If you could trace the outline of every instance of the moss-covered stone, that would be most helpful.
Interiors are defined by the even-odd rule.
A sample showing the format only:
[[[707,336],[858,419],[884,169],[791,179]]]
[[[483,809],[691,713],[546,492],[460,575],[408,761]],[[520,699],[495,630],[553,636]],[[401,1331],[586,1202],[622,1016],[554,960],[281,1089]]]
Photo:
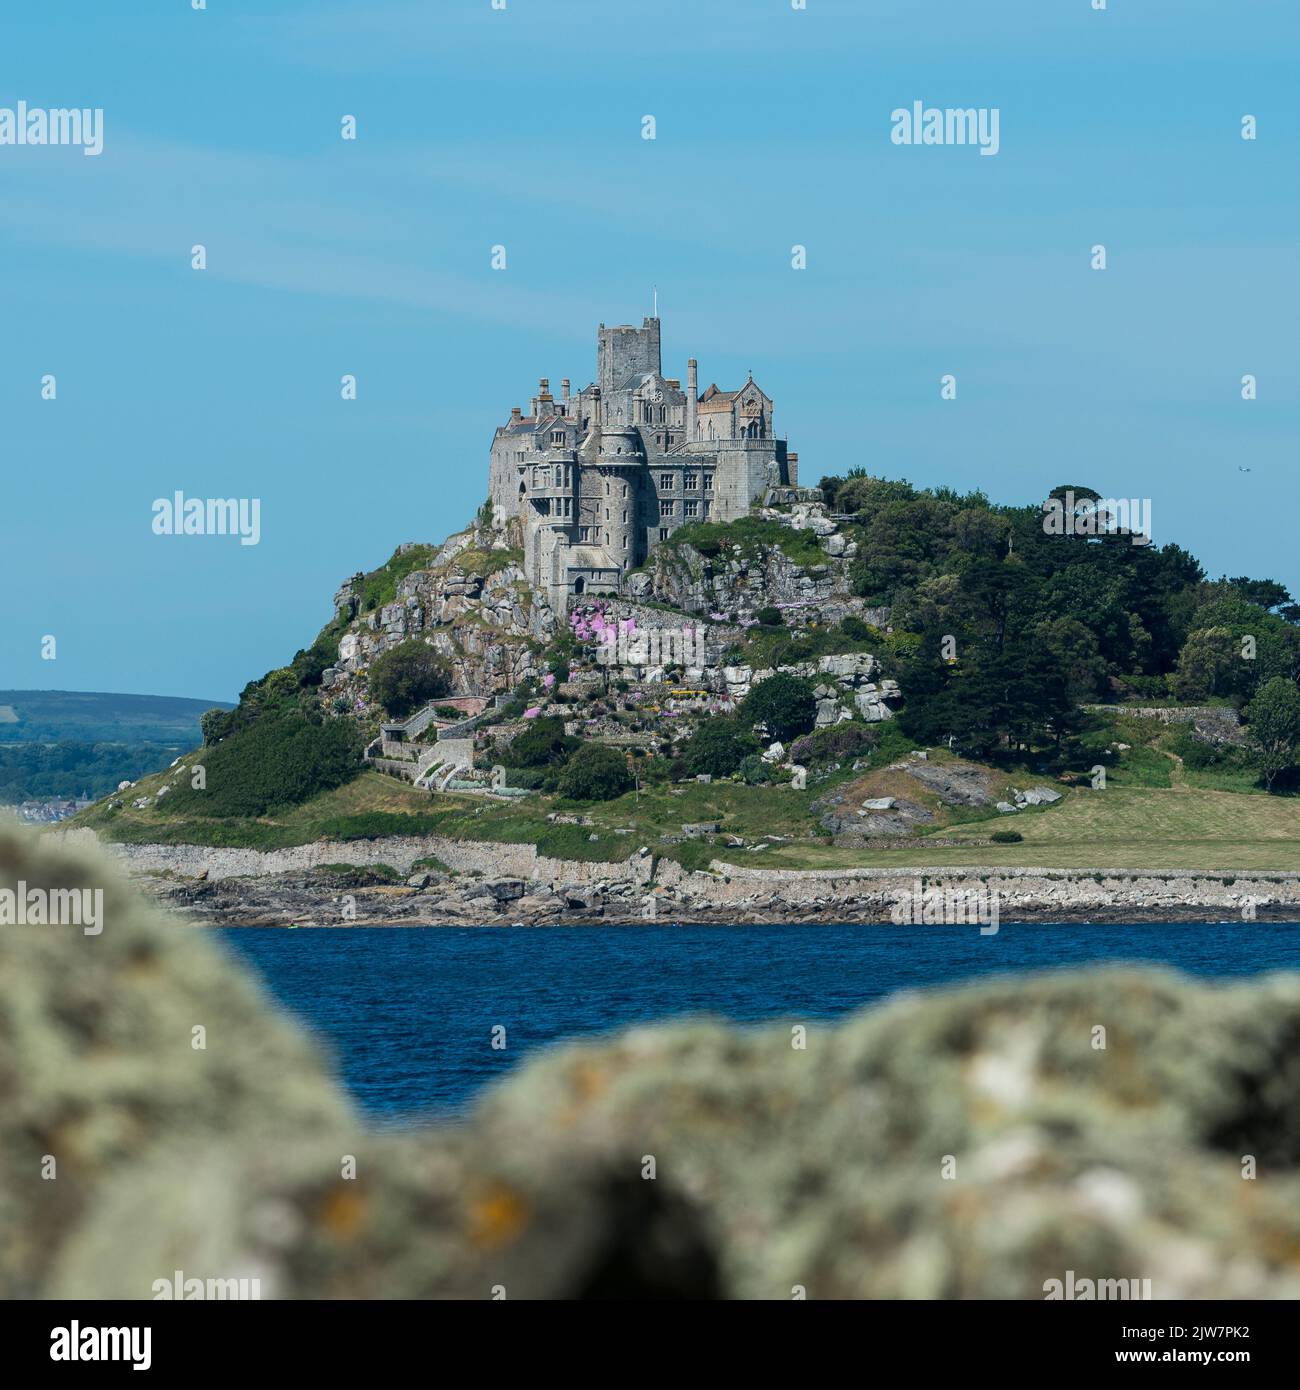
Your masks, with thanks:
[[[466,1124],[377,1136],[359,1125],[312,1046],[208,939],[143,907],[101,859],[0,831],[0,884],[104,888],[105,930],[93,938],[72,927],[0,926],[0,1294],[148,1298],[157,1278],[260,1278],[264,1297],[592,1297],[604,1295],[770,1298],[921,1297],[1042,1298],[1048,1279],[1150,1279],[1154,1297],[1300,1297],[1300,979],[1292,975],[1214,986],[1155,970],[1078,971],[905,996],[839,1024],[805,1019],[753,1029],[693,1021],[559,1049],[531,1061],[489,1093]],[[54,1180],[41,1176],[44,1155],[58,1161]],[[206,1049],[192,1048],[194,1027],[206,1028]]]

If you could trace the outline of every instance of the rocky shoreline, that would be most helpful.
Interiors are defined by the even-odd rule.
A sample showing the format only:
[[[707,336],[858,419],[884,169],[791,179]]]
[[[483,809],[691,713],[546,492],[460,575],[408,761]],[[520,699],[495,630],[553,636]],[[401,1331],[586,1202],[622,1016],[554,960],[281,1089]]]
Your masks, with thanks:
[[[427,874],[428,883],[395,885],[361,868],[349,874],[287,873],[260,878],[201,881],[148,876],[136,879],[136,886],[166,909],[193,923],[210,926],[329,928],[347,927],[502,926],[547,927],[673,925],[890,924],[895,901],[876,893],[821,903],[785,899],[774,892],[714,903],[668,891],[645,893],[626,883],[545,886],[508,879],[463,883]],[[1141,924],[1210,922],[1241,923],[1241,912],[1204,902],[1130,902],[1078,904],[1018,902],[1000,907],[999,922],[1029,924]],[[1257,904],[1256,921],[1291,921],[1300,918],[1300,910],[1293,901]],[[967,923],[973,931],[986,929],[973,918]],[[931,923],[913,923],[922,932]]]
[[[539,855],[534,845],[449,840],[432,836],[339,843],[322,842],[281,851],[230,850],[188,845],[105,845],[147,895],[184,920],[203,925],[309,927],[470,925],[790,924],[870,923],[963,924],[984,928],[993,922],[1054,923],[1242,922],[1300,920],[1300,872],[1237,874],[1190,870],[1111,870],[1103,873],[1027,867],[777,870],[734,865],[715,859],[707,870],[688,870],[645,849],[617,862],[558,860]],[[52,832],[76,844],[91,832]]]

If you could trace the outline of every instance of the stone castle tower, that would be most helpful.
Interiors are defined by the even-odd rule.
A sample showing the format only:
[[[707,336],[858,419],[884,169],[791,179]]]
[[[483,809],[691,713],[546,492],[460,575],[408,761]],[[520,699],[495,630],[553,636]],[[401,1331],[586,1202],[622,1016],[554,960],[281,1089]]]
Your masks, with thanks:
[[[563,378],[558,400],[543,377],[526,416],[518,406],[495,434],[491,448],[490,496],[497,525],[517,516],[523,521],[526,572],[531,582],[546,591],[557,610],[564,611],[570,596],[619,590],[623,574],[644,562],[650,551],[680,525],[704,520],[729,521],[745,515],[770,487],[797,486],[797,457],[773,431],[773,402],[751,379],[736,391],[721,391],[715,384],[698,393],[696,359],[688,360],[686,387],[662,374],[659,318],[644,318],[642,327],[599,325],[596,381],[574,394]]]

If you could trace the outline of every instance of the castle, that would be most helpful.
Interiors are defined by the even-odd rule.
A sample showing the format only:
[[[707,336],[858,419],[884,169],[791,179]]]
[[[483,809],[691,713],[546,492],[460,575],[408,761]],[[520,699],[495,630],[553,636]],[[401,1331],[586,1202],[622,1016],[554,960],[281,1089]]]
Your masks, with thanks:
[[[644,562],[650,551],[682,524],[740,518],[773,487],[797,487],[797,457],[773,431],[773,402],[751,378],[740,389],[726,392],[713,385],[698,393],[696,359],[688,359],[686,387],[662,374],[659,318],[650,316],[641,326],[598,327],[597,381],[573,395],[566,377],[555,400],[544,377],[526,415],[517,406],[495,434],[491,450],[489,493],[495,525],[521,518],[527,578],[562,612],[573,595],[618,591],[623,574]]]

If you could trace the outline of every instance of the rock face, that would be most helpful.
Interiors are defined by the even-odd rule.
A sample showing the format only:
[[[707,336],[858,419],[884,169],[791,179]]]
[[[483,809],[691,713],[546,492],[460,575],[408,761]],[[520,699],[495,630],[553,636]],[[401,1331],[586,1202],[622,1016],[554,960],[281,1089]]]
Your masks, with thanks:
[[[103,861],[0,831],[0,886],[105,888],[104,932],[93,939],[59,926],[0,926],[0,1294],[18,1296],[149,1298],[158,1277],[260,1278],[263,1297],[599,1297],[1015,1298],[1040,1299],[1052,1279],[1149,1279],[1153,1298],[1300,1297],[1300,977],[1214,988],[1162,971],[1083,971],[905,997],[837,1024],[805,1018],[754,1030],[700,1022],[645,1029],[547,1054],[517,1069],[462,1126],[380,1137],[361,1130],[310,1045],[209,941],[141,907]]]

